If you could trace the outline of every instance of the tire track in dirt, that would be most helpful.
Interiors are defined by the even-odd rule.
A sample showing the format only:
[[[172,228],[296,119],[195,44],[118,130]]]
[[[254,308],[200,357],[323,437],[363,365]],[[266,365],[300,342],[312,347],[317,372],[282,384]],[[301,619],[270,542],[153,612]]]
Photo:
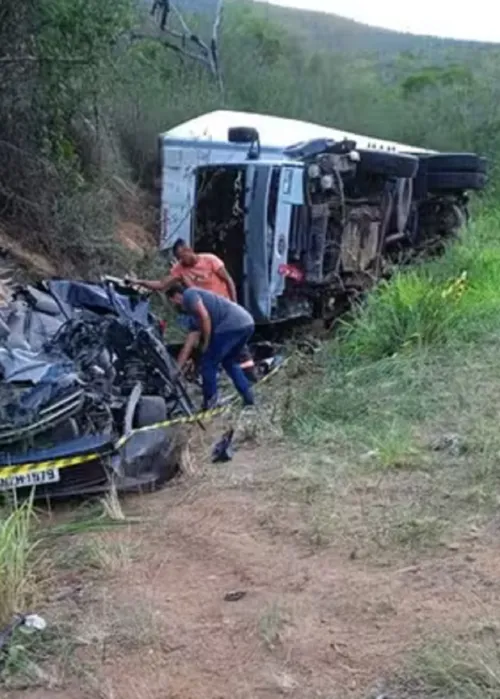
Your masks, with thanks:
[[[140,550],[125,571],[100,584],[92,583],[92,595],[81,610],[83,618],[99,617],[99,599],[105,599],[123,617],[144,609],[158,627],[150,643],[147,639],[137,647],[120,641],[120,635],[109,637],[106,655],[95,667],[101,693],[81,693],[75,682],[59,695],[69,699],[93,696],[109,699],[245,699],[253,697],[305,699],[349,696],[362,698],[373,684],[399,667],[412,649],[431,634],[445,630],[463,629],[472,621],[495,618],[500,608],[500,563],[490,547],[476,542],[439,558],[424,559],[415,565],[385,566],[375,560],[352,560],[341,539],[327,548],[313,549],[293,534],[298,512],[292,507],[283,509],[283,527],[275,531],[263,526],[263,514],[270,505],[259,489],[237,486],[237,473],[249,474],[248,453],[240,452],[226,475],[193,489],[184,499],[175,487],[133,503],[151,520],[142,531]],[[262,466],[276,460],[276,454],[260,447],[250,457]],[[46,699],[55,693],[31,692],[21,694],[24,699]],[[223,598],[232,590],[246,593],[239,601],[229,602]]]

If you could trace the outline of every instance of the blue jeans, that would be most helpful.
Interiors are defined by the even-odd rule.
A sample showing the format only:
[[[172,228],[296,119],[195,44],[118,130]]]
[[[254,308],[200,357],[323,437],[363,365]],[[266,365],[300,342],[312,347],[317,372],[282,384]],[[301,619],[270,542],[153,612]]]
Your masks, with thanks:
[[[235,387],[243,398],[245,405],[254,405],[254,399],[251,385],[240,366],[239,357],[241,352],[252,336],[254,331],[254,326],[252,325],[237,330],[213,334],[208,347],[201,359],[201,373],[203,384],[204,409],[210,407],[217,398],[217,370],[220,363],[232,381]]]

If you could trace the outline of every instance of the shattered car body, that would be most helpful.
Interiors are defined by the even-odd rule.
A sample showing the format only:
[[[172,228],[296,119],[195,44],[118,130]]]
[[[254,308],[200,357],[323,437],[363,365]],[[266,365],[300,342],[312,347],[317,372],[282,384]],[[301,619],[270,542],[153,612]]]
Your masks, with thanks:
[[[148,299],[116,289],[113,283],[92,284],[54,279],[38,286],[21,287],[0,310],[0,490],[36,487],[37,496],[97,492],[108,488],[113,481],[118,489],[157,487],[172,477],[178,469],[183,436],[178,426],[161,424],[172,419],[194,415],[193,405],[178,375],[176,364],[163,343],[156,321],[150,313]]]

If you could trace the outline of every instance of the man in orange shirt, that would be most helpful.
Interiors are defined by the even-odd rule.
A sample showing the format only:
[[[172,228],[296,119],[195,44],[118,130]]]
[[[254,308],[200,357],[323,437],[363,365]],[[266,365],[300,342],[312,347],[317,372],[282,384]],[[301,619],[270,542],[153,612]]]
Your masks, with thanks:
[[[236,287],[222,260],[215,255],[208,253],[196,253],[184,240],[179,238],[173,245],[173,254],[177,261],[172,268],[168,276],[160,280],[150,280],[136,279],[130,280],[135,284],[152,291],[165,292],[176,283],[181,282],[187,287],[195,287],[203,289],[224,297],[236,303],[237,299]],[[255,367],[250,350],[246,346],[242,352],[240,360],[241,367],[252,381],[256,381]],[[199,339],[195,332],[189,332],[184,346],[179,357],[181,365],[185,363],[192,352]]]
[[[168,276],[160,280],[131,280],[136,284],[152,291],[166,292],[175,282],[181,282],[187,287],[197,287],[227,298],[233,302],[237,302],[236,287],[222,260],[213,254],[207,253],[197,253],[186,243],[182,239],[178,239],[173,246],[173,253],[178,262],[172,268]]]

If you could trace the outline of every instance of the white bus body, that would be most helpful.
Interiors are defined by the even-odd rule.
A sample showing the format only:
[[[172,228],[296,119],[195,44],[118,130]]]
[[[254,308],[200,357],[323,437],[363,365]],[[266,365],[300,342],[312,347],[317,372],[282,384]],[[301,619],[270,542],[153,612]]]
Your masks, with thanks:
[[[293,144],[318,138],[325,138],[340,141],[347,139],[355,141],[358,148],[417,153],[430,151],[391,141],[387,141],[311,123],[261,114],[221,110],[205,114],[177,126],[160,136],[161,164],[161,228],[160,249],[169,249],[179,237],[191,243],[192,237],[192,212],[195,200],[196,167],[204,165],[246,162],[249,144],[228,142],[228,129],[232,127],[250,127],[259,131],[262,159],[284,161],[284,148]]]

